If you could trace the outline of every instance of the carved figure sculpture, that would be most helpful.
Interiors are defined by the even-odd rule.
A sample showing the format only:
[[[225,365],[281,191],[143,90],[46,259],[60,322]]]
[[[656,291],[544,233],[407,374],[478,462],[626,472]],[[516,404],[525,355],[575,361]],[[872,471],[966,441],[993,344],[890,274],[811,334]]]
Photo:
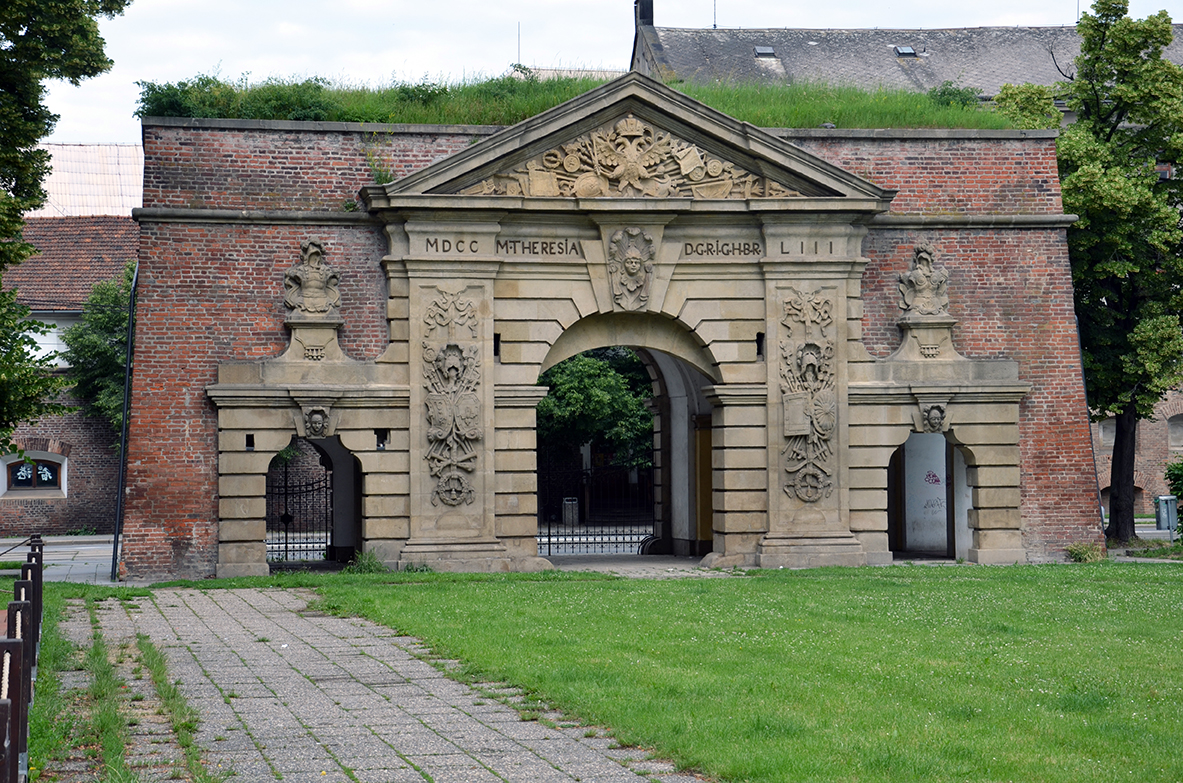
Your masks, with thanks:
[[[782,323],[788,330],[789,338],[781,343],[781,387],[786,445],[784,450],[786,478],[784,491],[808,504],[830,496],[833,490],[832,440],[837,424],[837,400],[834,373],[834,347],[827,329],[833,324],[833,302],[819,291],[804,294],[790,288],[786,293]]]
[[[648,303],[650,286],[653,273],[654,241],[648,233],[637,227],[629,227],[615,232],[610,239],[607,264],[615,302],[625,310],[642,310]]]
[[[911,270],[899,276],[899,290],[902,296],[901,309],[921,315],[931,315],[946,314],[948,310],[947,284],[949,273],[945,268],[938,269],[933,266],[937,252],[932,245],[925,243],[915,246]]]
[[[322,242],[314,238],[301,243],[302,258],[301,262],[287,270],[284,277],[285,295],[285,305],[301,314],[310,315],[325,315],[340,307],[339,276],[337,272],[323,262],[324,250]]]
[[[735,199],[800,197],[801,193],[715,157],[695,145],[681,140],[630,115],[621,119],[543,153],[510,170],[499,173],[462,191],[463,195],[494,195],[590,198],[613,197]]]

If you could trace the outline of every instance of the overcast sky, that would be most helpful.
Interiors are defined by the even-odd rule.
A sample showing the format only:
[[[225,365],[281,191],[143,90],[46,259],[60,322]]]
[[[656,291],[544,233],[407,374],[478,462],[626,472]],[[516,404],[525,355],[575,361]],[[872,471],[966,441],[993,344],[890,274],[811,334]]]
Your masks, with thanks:
[[[123,16],[100,23],[114,69],[75,88],[63,82],[50,85],[49,107],[62,116],[50,143],[139,143],[140,127],[133,115],[139,93],[135,81],[167,82],[215,72],[234,81],[246,73],[253,82],[272,76],[323,76],[336,81],[377,85],[392,81],[455,81],[466,77],[500,75],[514,62],[546,67],[628,68],[633,34],[633,0],[311,0],[135,0]],[[925,28],[1075,24],[1078,8],[1088,8],[1089,0],[972,0],[965,4],[943,0],[839,0],[831,2],[772,0],[654,0],[655,24],[666,27],[709,28],[716,17],[719,28]],[[1177,21],[1183,14],[1183,0],[1130,0],[1130,14],[1138,19],[1165,7]]]

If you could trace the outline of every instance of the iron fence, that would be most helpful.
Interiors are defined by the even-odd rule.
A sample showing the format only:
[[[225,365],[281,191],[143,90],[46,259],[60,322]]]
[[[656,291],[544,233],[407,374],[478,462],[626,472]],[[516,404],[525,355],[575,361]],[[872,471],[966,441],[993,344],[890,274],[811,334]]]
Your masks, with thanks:
[[[286,469],[268,473],[266,535],[267,557],[269,561],[301,561],[326,559],[332,528],[332,472],[327,470],[323,477],[303,482],[290,482]]]
[[[539,551],[541,555],[611,554],[637,554],[642,542],[655,533],[653,471],[651,467],[633,467],[612,465],[589,469],[565,470],[541,464],[538,471]]]

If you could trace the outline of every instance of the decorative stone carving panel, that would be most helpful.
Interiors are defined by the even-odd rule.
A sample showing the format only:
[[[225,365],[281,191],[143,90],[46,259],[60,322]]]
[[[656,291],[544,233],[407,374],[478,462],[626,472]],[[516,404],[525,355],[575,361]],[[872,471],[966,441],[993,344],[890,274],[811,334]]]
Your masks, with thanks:
[[[695,146],[630,115],[539,155],[516,168],[499,173],[461,192],[465,195],[493,195],[594,198],[599,197],[733,199],[798,197],[800,193],[710,154]]]
[[[806,503],[814,503],[831,495],[835,485],[834,437],[837,426],[837,392],[835,374],[835,332],[833,291],[826,289],[802,292],[790,287],[785,290],[781,323],[786,331],[781,343],[780,384],[782,399],[785,446],[783,450],[784,492]]]
[[[475,470],[480,456],[475,444],[482,439],[483,417],[479,388],[481,381],[480,343],[476,341],[479,326],[475,301],[463,298],[462,293],[449,293],[437,287],[438,297],[431,302],[424,317],[427,338],[423,342],[423,365],[428,446],[425,457],[430,475],[437,479],[432,494],[432,504],[454,506],[474,503],[475,491],[467,476]]]

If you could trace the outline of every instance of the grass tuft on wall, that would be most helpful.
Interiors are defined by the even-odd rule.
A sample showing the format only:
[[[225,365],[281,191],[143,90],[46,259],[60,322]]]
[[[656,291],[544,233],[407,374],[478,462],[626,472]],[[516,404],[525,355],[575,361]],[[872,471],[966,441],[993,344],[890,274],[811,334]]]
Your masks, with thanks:
[[[380,87],[331,82],[323,78],[271,78],[251,84],[245,76],[236,81],[209,74],[175,82],[136,82],[141,89],[136,116],[153,116],[239,119],[507,126],[525,120],[605,83],[600,79],[574,78],[537,79],[525,68],[510,75],[451,84],[426,81],[419,83],[394,82]],[[944,93],[920,93],[890,89],[868,90],[822,84],[703,84],[677,83],[669,86],[733,117],[764,127],[805,128],[831,124],[838,128],[951,128],[1000,129],[1013,127],[1005,117],[979,106],[948,100]]]

